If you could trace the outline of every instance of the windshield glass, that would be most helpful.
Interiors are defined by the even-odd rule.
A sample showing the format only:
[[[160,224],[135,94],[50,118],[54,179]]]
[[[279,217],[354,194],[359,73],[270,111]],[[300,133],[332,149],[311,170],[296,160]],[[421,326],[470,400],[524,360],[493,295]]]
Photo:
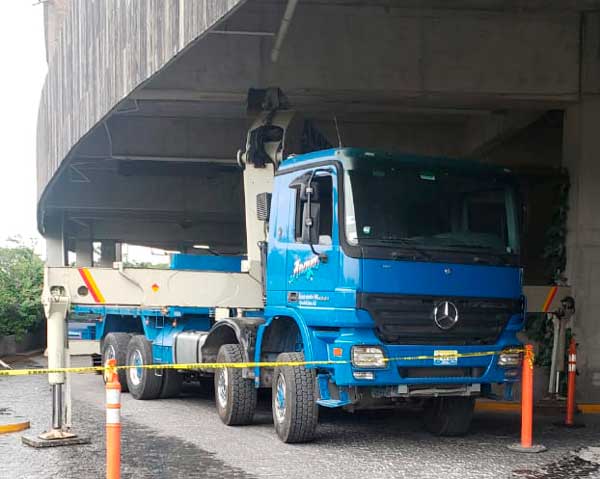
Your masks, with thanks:
[[[518,240],[515,195],[506,175],[483,174],[479,168],[471,172],[464,169],[434,168],[424,169],[414,165],[396,165],[386,168],[362,168],[346,171],[345,180],[346,211],[345,224],[347,242],[353,245],[390,246],[421,250],[472,251],[477,253],[514,254],[518,252]]]

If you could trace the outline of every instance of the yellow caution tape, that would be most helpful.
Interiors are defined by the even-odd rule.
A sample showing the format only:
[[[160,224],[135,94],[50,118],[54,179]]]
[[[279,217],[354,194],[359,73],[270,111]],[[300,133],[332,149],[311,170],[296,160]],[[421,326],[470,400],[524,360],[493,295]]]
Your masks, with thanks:
[[[108,371],[126,370],[135,368],[150,369],[179,369],[183,370],[232,368],[236,369],[312,366],[342,365],[352,363],[348,360],[322,360],[322,361],[250,362],[222,363],[205,363],[171,364],[136,365],[104,366],[75,367],[50,369],[46,368],[0,370],[0,376],[21,376],[51,374],[72,373],[82,374],[89,373],[102,373]],[[515,348],[499,351],[490,351],[463,353],[455,353],[449,350],[450,354],[443,356],[444,359],[465,358],[479,357],[496,355],[500,353],[522,353],[525,348]],[[440,359],[440,356],[428,355],[411,356],[384,358],[384,362],[418,361]],[[533,363],[533,353],[529,359]]]

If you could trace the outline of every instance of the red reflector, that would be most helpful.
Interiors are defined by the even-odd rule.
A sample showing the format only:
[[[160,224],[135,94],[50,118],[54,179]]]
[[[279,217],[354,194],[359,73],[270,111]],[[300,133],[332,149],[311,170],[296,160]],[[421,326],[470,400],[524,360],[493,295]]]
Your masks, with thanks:
[[[338,347],[334,347],[336,348],[333,348],[333,356],[337,357],[341,357],[343,353],[343,349]]]

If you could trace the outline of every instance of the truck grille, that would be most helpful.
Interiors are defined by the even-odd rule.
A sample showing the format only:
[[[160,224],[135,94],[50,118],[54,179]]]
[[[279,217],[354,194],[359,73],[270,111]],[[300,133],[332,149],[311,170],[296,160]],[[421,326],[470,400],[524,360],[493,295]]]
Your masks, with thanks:
[[[357,298],[357,308],[367,310],[376,324],[376,334],[386,344],[422,344],[469,345],[494,344],[512,316],[522,311],[521,300],[454,297],[432,297],[369,293],[358,293]],[[458,309],[459,319],[455,326],[448,330],[442,330],[435,324],[433,313],[435,306],[442,301],[451,301]]]

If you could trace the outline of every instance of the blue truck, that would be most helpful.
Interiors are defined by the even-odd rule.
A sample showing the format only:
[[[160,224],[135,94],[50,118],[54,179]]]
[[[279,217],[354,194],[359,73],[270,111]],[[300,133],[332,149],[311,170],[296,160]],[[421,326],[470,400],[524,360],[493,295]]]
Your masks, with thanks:
[[[501,385],[510,397],[512,385],[519,380],[521,358],[517,333],[523,328],[525,308],[519,254],[521,204],[514,175],[507,169],[470,161],[389,153],[355,148],[334,148],[295,156],[282,154],[283,133],[271,116],[249,134],[247,151],[239,157],[245,181],[248,256],[178,256],[174,270],[209,271],[215,275],[250,276],[260,286],[258,302],[236,307],[233,303],[187,305],[175,304],[123,306],[110,301],[99,304],[72,303],[70,337],[101,339],[103,361],[115,357],[119,364],[200,364],[195,368],[152,370],[134,367],[120,372],[122,385],[138,400],[177,396],[184,381],[213,377],[216,407],[222,422],[231,426],[252,423],[259,388],[271,388],[274,429],[284,443],[308,442],[316,436],[319,407],[350,409],[395,407],[410,404],[422,406],[425,427],[436,435],[462,435],[468,431],[477,397],[492,397],[492,385]],[[279,362],[269,367],[202,369],[201,363]],[[194,287],[196,291],[212,288],[212,281]]]

